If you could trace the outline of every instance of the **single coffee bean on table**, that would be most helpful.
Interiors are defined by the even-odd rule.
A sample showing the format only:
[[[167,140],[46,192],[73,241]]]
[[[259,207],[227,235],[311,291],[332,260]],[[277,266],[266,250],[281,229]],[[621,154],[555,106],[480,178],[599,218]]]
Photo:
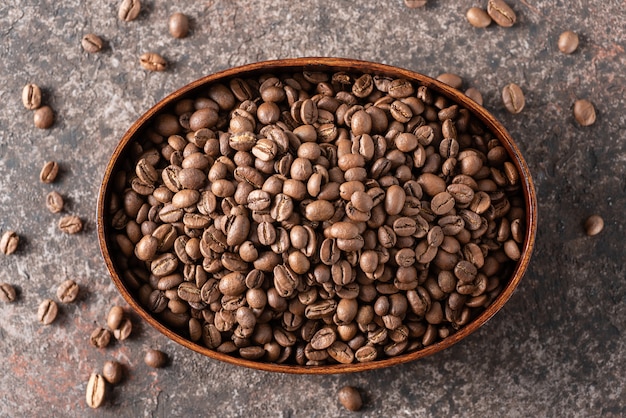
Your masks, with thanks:
[[[95,53],[99,52],[103,49],[104,43],[102,39],[98,35],[91,33],[84,35],[81,41],[81,45],[84,50],[89,53]]]
[[[604,221],[602,217],[598,215],[591,215],[585,220],[584,225],[585,231],[588,236],[594,236],[598,234],[603,230],[604,226]]]
[[[312,366],[330,364],[374,361],[418,350],[453,335],[491,305],[509,279],[521,252],[525,230],[525,206],[519,176],[503,145],[469,110],[417,82],[358,73],[301,72],[269,74],[217,83],[172,105],[170,109],[155,116],[151,128],[139,134],[134,150],[118,173],[109,209],[110,243],[129,289],[145,309],[181,336],[220,352],[250,360]],[[125,324],[132,325],[121,309],[106,319],[116,338],[124,336]],[[455,88],[463,87],[461,77],[449,73],[440,78]],[[482,104],[482,96],[468,89],[468,96]],[[516,110],[520,109],[519,95],[512,97]],[[145,354],[152,365],[157,354]]]
[[[116,361],[111,360],[106,362],[103,366],[102,373],[103,378],[109,383],[113,385],[120,383],[123,377],[124,372],[122,364]]]
[[[0,300],[3,302],[10,303],[15,301],[17,296],[15,288],[10,284],[8,283],[2,282],[4,283],[0,283]]]
[[[512,8],[503,0],[488,0],[487,8],[487,12],[494,22],[500,26],[505,27],[509,27],[513,26],[516,22],[516,15]]]
[[[160,55],[156,53],[152,52],[146,52],[140,56],[140,63],[143,68],[150,71],[155,71],[159,72],[161,71],[165,71],[167,67],[167,61]]]
[[[145,364],[150,367],[155,368],[161,368],[165,366],[168,360],[167,355],[163,352],[159,350],[153,349],[148,349],[145,354],[144,359]]]
[[[86,402],[89,407],[94,408],[99,408],[104,401],[106,392],[106,382],[103,376],[97,373],[91,373],[86,389]]]
[[[49,129],[53,125],[54,121],[54,113],[51,107],[46,105],[38,108],[33,114],[33,121],[36,128],[43,129]]]
[[[61,303],[71,303],[75,301],[79,293],[80,289],[78,285],[75,281],[71,279],[67,279],[58,286],[56,294],[58,299]]]
[[[358,411],[362,409],[363,403],[361,395],[358,390],[354,387],[350,386],[343,386],[338,392],[338,397],[340,404],[350,411]]]
[[[40,172],[39,178],[41,182],[46,183],[51,183],[55,181],[59,172],[59,166],[57,162],[53,161],[49,161],[45,163]]]
[[[116,306],[111,307],[107,316],[107,325],[111,330],[115,330],[119,328],[125,315],[124,309],[120,306],[114,305]]]
[[[65,233],[70,234],[75,234],[81,232],[83,228],[83,222],[78,216],[74,215],[68,215],[61,218],[58,223],[59,230]]]
[[[101,327],[97,327],[91,334],[89,340],[91,345],[97,348],[104,348],[108,346],[110,342],[111,338],[111,332],[107,329]]]
[[[409,8],[417,8],[425,6],[427,4],[427,0],[404,0],[405,5]]]
[[[573,108],[574,117],[578,124],[584,127],[590,126],[594,124],[596,120],[596,112],[593,103],[588,100],[584,99],[580,99],[575,101]]]
[[[136,19],[141,11],[141,7],[140,0],[122,0],[119,5],[118,14],[119,19],[128,22]]]
[[[176,12],[169,17],[168,24],[168,28],[171,35],[175,38],[184,38],[188,35],[189,29],[189,20],[187,16],[180,12]]]
[[[29,110],[33,110],[37,109],[41,106],[42,96],[40,87],[34,84],[30,83],[25,86],[22,91],[22,102],[25,108]]]
[[[41,302],[38,308],[37,315],[38,321],[45,325],[49,325],[56,319],[58,312],[58,308],[57,303],[50,299],[46,299]]]
[[[62,211],[64,207],[64,200],[62,196],[56,191],[51,191],[46,197],[46,206],[48,210],[52,213],[58,213]]]
[[[507,111],[513,114],[517,114],[521,112],[525,105],[525,98],[523,92],[517,84],[511,83],[503,88],[502,93],[502,97],[503,103]]]
[[[490,16],[486,10],[476,7],[471,7],[466,13],[466,17],[469,23],[473,26],[477,28],[486,28],[491,24],[492,20]]]
[[[0,239],[0,252],[6,255],[10,255],[14,253],[17,249],[19,244],[19,235],[14,231],[8,230],[10,231],[5,231]]]
[[[566,31],[560,34],[557,44],[560,51],[565,54],[571,54],[576,51],[579,45],[579,36],[575,32],[571,31]]]

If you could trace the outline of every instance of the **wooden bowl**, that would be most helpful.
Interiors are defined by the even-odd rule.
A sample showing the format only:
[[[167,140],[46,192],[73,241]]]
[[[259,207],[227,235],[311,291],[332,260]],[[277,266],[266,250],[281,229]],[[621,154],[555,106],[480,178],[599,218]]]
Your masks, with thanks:
[[[117,288],[127,302],[143,319],[169,338],[190,349],[214,359],[233,364],[267,371],[304,374],[320,374],[356,372],[387,367],[415,360],[436,353],[457,343],[478,329],[503,307],[515,290],[529,265],[537,228],[537,199],[529,170],[517,146],[505,128],[485,109],[459,91],[429,77],[404,69],[381,64],[350,59],[332,58],[299,58],[260,62],[225,70],[205,77],[191,83],[166,97],[149,110],[134,123],[122,138],[115,150],[106,168],[100,190],[97,208],[97,218],[99,242],[106,265]],[[109,236],[110,228],[110,216],[107,211],[112,193],[112,176],[121,165],[134,141],[157,114],[179,99],[192,96],[212,83],[226,81],[235,77],[245,78],[266,73],[284,73],[298,71],[339,71],[385,75],[396,78],[403,78],[427,87],[468,109],[475,116],[500,140],[520,174],[521,187],[525,203],[526,227],[524,243],[521,247],[521,256],[515,266],[511,277],[500,293],[488,307],[469,323],[447,338],[419,350],[367,363],[335,364],[320,366],[306,366],[279,364],[248,360],[217,352],[183,337],[162,323],[142,306],[122,278],[123,272],[114,260]]]

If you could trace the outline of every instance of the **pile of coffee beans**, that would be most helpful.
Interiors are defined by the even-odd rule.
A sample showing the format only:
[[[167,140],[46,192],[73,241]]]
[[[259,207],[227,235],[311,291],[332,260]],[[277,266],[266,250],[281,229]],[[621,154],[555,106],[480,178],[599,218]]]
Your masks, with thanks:
[[[147,311],[189,339],[216,351],[252,360],[301,365],[366,362],[418,350],[456,333],[492,302],[509,279],[525,236],[525,215],[519,175],[504,146],[468,110],[426,87],[404,79],[370,74],[307,72],[290,74],[268,74],[214,84],[173,104],[167,111],[155,116],[151,125],[131,146],[127,158],[113,177],[108,216],[110,244],[115,248],[118,271]]]

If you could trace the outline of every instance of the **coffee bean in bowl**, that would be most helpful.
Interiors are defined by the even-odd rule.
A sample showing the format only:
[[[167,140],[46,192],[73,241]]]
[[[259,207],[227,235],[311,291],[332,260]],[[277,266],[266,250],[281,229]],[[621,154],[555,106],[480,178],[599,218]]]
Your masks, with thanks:
[[[328,58],[305,58],[256,63],[204,77],[167,97],[134,123],[115,150],[105,173],[98,202],[98,232],[104,259],[115,283],[125,300],[144,320],[175,341],[195,351],[226,362],[264,370],[297,373],[331,373],[367,370],[414,360],[447,348],[476,330],[503,306],[519,283],[529,263],[536,229],[536,198],[528,168],[510,135],[485,109],[459,91],[433,79],[407,70],[369,62]]]

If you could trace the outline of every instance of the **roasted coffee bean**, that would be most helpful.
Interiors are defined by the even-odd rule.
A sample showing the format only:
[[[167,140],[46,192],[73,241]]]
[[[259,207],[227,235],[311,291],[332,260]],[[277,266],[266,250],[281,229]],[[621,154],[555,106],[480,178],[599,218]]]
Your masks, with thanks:
[[[525,100],[524,95],[520,87],[513,83],[511,83],[504,87],[502,91],[502,99],[505,107],[508,112],[515,114],[520,113],[523,109],[525,105]]]
[[[473,87],[469,87],[465,92],[465,95],[472,99],[473,100],[477,103],[482,106],[483,104],[483,99],[482,95],[479,90]]]
[[[118,306],[111,307],[107,316],[107,325],[110,329],[114,330],[119,328],[122,321],[124,317],[124,311],[122,307]]]
[[[33,110],[38,109],[41,105],[42,96],[41,89],[35,84],[30,83],[23,87],[22,94],[22,102],[25,108],[29,110]]]
[[[3,282],[4,283],[0,283],[0,300],[3,302],[10,303],[15,301],[17,296],[15,288],[11,285]]]
[[[0,239],[0,250],[3,254],[8,255],[13,254],[17,250],[19,243],[19,237],[14,231],[5,231]]]
[[[37,108],[33,114],[33,121],[36,128],[43,129],[49,129],[53,125],[54,121],[54,113],[51,107],[46,105],[41,107]]]
[[[344,386],[339,390],[338,395],[339,400],[340,404],[350,411],[358,411],[362,409],[363,403],[362,398],[358,390],[351,386]],[[405,3],[413,3],[417,3],[415,1],[405,0]],[[421,7],[419,6],[408,6],[411,7]],[[422,1],[422,3],[426,4],[426,1]]]
[[[584,127],[589,126],[594,124],[596,120],[596,114],[594,106],[591,102],[585,99],[580,99],[575,101],[573,109],[574,117],[577,123]]]
[[[82,231],[83,227],[83,222],[78,216],[72,215],[68,215],[61,218],[58,223],[58,228],[63,232],[69,234],[75,234]]]
[[[169,17],[168,24],[168,28],[171,35],[175,38],[184,38],[188,35],[189,29],[189,22],[187,16],[180,12],[176,12]]]
[[[570,31],[564,31],[559,37],[557,45],[561,52],[567,54],[571,54],[577,50],[579,43],[579,39],[578,35],[574,32]]]
[[[52,213],[58,213],[62,211],[64,207],[64,201],[62,196],[56,191],[51,191],[46,197],[46,206],[48,210]]]
[[[70,303],[75,301],[77,297],[79,292],[79,288],[78,284],[74,281],[69,279],[60,284],[57,289],[56,293],[57,297],[61,303]]]
[[[507,3],[503,0],[489,0],[487,6],[487,11],[489,15],[497,25],[504,27],[510,27],[514,25],[516,21],[516,14]]]
[[[427,4],[427,0],[404,0],[405,5],[409,8],[417,8],[425,6]],[[347,408],[351,410],[353,409]]]
[[[167,68],[167,61],[160,55],[154,52],[145,52],[140,57],[140,63],[143,68],[150,71],[165,71]],[[190,119],[190,124],[192,123]],[[138,1],[134,0],[132,1]]]
[[[97,348],[104,348],[108,346],[110,342],[111,336],[111,332],[104,328],[98,327],[92,332],[90,336],[90,341],[89,339],[91,345]]]
[[[86,390],[86,402],[88,406],[95,409],[100,407],[104,401],[106,392],[106,384],[105,380],[102,375],[96,373],[92,373],[89,379]]]
[[[584,223],[584,227],[585,231],[588,236],[594,236],[598,234],[603,230],[604,226],[604,221],[602,217],[598,215],[592,215],[586,219]]]
[[[128,22],[136,19],[139,14],[141,9],[140,0],[122,0],[119,7],[118,11],[118,15],[119,19]]]
[[[456,89],[460,89],[462,85],[462,81],[461,77],[455,74],[449,73],[443,73],[438,76],[437,79],[438,80]],[[447,118],[442,118],[442,120],[443,120]]]
[[[84,50],[89,53],[95,53],[99,52],[103,49],[104,43],[102,39],[99,36],[92,33],[84,35],[81,41],[81,45]]]
[[[466,13],[466,17],[469,23],[473,26],[477,28],[484,28],[490,25],[492,20],[489,14],[483,9],[476,7],[471,7]]]
[[[123,375],[123,366],[119,362],[115,361],[108,361],[104,363],[102,371],[102,377],[109,383],[115,385],[121,382]]]
[[[168,360],[167,354],[162,351],[155,349],[148,349],[145,354],[144,361],[146,365],[152,368],[162,368],[167,364]]]
[[[41,182],[46,183],[51,183],[55,181],[57,176],[59,172],[59,165],[54,161],[47,161],[41,169],[39,177]]]
[[[47,299],[42,301],[38,309],[37,313],[37,317],[40,322],[45,325],[49,325],[56,319],[58,312],[58,306],[53,300]]]

